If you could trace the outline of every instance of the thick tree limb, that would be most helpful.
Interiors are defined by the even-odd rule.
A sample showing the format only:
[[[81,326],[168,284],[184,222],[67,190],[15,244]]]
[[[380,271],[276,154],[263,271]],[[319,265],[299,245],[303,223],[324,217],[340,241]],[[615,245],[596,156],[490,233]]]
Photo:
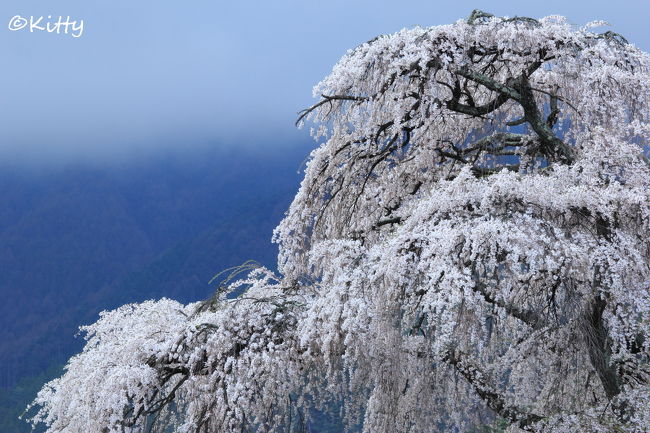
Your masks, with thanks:
[[[586,342],[591,363],[597,373],[607,397],[611,400],[621,392],[621,381],[616,371],[616,368],[611,363],[611,344],[603,318],[603,313],[607,304],[600,296],[589,307],[589,309],[585,311],[582,332]]]
[[[542,420],[543,417],[519,407],[509,404],[504,396],[497,390],[488,374],[484,371],[466,355],[455,349],[449,349],[443,358],[443,360],[451,365],[475,390],[479,396],[486,404],[491,409],[497,414],[523,430],[532,431],[532,425]]]
[[[503,300],[498,299],[488,290],[488,286],[478,281],[474,286],[474,290],[482,295],[485,301],[504,309],[506,313],[516,318],[529,325],[534,329],[538,329],[543,326],[544,322],[538,313],[531,310],[524,309],[512,304],[504,302]]]
[[[539,137],[547,156],[551,157],[557,154],[562,161],[566,163],[573,163],[574,157],[572,149],[554,134],[547,120],[542,118],[536,103],[527,77],[542,64],[538,61],[530,65],[526,72],[521,75],[517,80],[511,79],[505,84],[501,83],[494,79],[486,75],[471,70],[466,67],[460,68],[456,71],[457,74],[482,85],[491,90],[500,94],[501,98],[512,99],[518,102],[522,107],[524,111],[524,118]]]

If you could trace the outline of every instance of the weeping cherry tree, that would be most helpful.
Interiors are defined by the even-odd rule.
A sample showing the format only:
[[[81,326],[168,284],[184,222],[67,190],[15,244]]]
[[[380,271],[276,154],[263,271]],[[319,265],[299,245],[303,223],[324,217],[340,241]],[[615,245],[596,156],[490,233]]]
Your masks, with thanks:
[[[646,432],[650,430],[650,172],[647,155],[650,133],[650,57],[614,32],[595,33],[602,21],[577,28],[562,17],[502,18],[475,10],[468,19],[449,25],[409,29],[378,37],[349,51],[314,90],[317,103],[299,114],[298,125],[308,123],[320,145],[311,154],[300,189],[273,237],[280,247],[277,273],[254,267],[224,284],[211,300],[185,305],[167,299],[123,306],[85,327],[86,347],[68,362],[65,373],[42,388],[31,409],[33,424],[44,423],[50,433],[175,431],[179,432],[301,431],[315,409],[335,410],[349,429],[375,433],[414,432],[468,432],[494,425],[508,432]]]

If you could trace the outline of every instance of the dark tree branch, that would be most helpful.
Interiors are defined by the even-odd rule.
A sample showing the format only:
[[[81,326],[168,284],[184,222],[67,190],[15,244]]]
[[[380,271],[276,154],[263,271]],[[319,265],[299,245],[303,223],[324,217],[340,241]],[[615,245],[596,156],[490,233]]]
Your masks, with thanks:
[[[567,163],[572,163],[574,159],[573,152],[570,147],[563,142],[555,135],[545,119],[543,119],[538,108],[532,92],[533,91],[528,80],[528,76],[541,66],[541,62],[537,61],[532,63],[522,75],[516,80],[510,79],[505,85],[486,75],[470,70],[466,67],[461,68],[456,71],[457,74],[480,84],[491,90],[500,94],[500,97],[517,101],[521,105],[524,110],[524,118],[539,137],[546,155],[551,158],[557,155],[562,162]]]
[[[527,410],[508,403],[505,397],[497,390],[488,374],[480,368],[478,364],[474,362],[466,355],[455,349],[449,349],[443,358],[443,360],[451,365],[474,389],[479,396],[486,404],[491,409],[498,415],[520,428],[527,431],[533,431],[532,426],[536,423],[543,420],[543,417]]]
[[[604,391],[610,400],[617,396],[621,391],[621,382],[615,368],[611,363],[611,343],[603,318],[603,313],[607,304],[599,295],[585,312],[584,317],[583,335],[586,341],[590,360],[603,386]]]
[[[328,103],[332,104],[332,101],[343,100],[355,101],[359,101],[359,102],[368,100],[367,97],[347,95],[330,95],[332,96],[325,95],[321,95],[323,99],[310,107],[300,111],[299,116],[295,123],[297,125],[308,115],[315,110],[325,104]]]
[[[375,224],[374,228],[378,228],[385,225],[392,224],[397,224],[401,222],[402,218],[398,216],[396,217],[389,218],[381,220],[380,220]]]
[[[547,123],[542,117],[536,103],[527,77],[523,74],[519,81],[519,91],[521,95],[519,102],[524,110],[526,120],[539,137],[543,148],[547,157],[552,158],[557,154],[562,162],[569,164],[574,161],[573,152],[570,147],[557,137]]]
[[[482,295],[484,300],[489,303],[504,309],[509,315],[518,319],[532,327],[534,329],[539,329],[543,326],[544,322],[539,314],[531,310],[524,309],[512,304],[504,302],[504,301],[497,298],[490,292],[488,286],[478,281],[474,286],[474,290]]]
[[[521,100],[521,96],[515,88],[511,87],[509,83],[505,84],[500,83],[492,78],[488,76],[471,70],[465,67],[456,70],[456,74],[457,74],[482,85],[489,89],[498,93],[507,99],[512,99],[517,101]]]
[[[526,121],[525,117],[520,117],[522,118],[513,121],[507,122],[506,125],[511,127],[521,125],[525,123]]]

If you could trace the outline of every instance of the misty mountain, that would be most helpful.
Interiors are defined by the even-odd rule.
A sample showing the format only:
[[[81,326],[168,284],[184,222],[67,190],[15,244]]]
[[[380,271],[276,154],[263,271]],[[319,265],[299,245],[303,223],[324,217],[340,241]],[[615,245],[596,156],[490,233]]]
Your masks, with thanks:
[[[79,325],[93,323],[99,311],[147,299],[169,297],[186,303],[208,297],[213,289],[207,282],[220,270],[253,259],[269,267],[275,266],[276,247],[270,243],[272,230],[279,221],[298,188],[300,177],[298,172],[309,146],[284,146],[275,153],[215,148],[173,153],[101,166],[81,165],[42,169],[9,167],[0,170],[0,291],[3,301],[0,305],[0,386],[9,388],[22,378],[39,374],[52,365],[63,364],[67,358],[82,347],[82,338],[74,338]]]

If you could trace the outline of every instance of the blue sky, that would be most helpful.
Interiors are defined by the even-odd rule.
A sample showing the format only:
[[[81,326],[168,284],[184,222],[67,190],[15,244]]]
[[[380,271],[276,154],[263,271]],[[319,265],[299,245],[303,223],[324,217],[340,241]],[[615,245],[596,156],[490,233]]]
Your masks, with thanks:
[[[106,158],[139,154],[171,147],[182,148],[217,143],[228,144],[243,143],[260,148],[307,140],[307,131],[298,131],[292,126],[297,111],[311,103],[311,90],[346,50],[377,35],[412,26],[445,24],[467,16],[474,7],[500,15],[523,15],[537,17],[560,13],[578,25],[601,18],[642,49],[650,51],[650,33],[646,27],[650,3],[639,1],[498,1],[338,1],[296,1],[290,0],[225,2],[217,0],[2,0],[0,7],[0,49],[3,61],[0,84],[0,159],[54,161],[83,158]],[[84,31],[80,38],[43,32],[9,31],[7,26],[13,15],[48,17],[69,16],[74,20],[84,19]]]

